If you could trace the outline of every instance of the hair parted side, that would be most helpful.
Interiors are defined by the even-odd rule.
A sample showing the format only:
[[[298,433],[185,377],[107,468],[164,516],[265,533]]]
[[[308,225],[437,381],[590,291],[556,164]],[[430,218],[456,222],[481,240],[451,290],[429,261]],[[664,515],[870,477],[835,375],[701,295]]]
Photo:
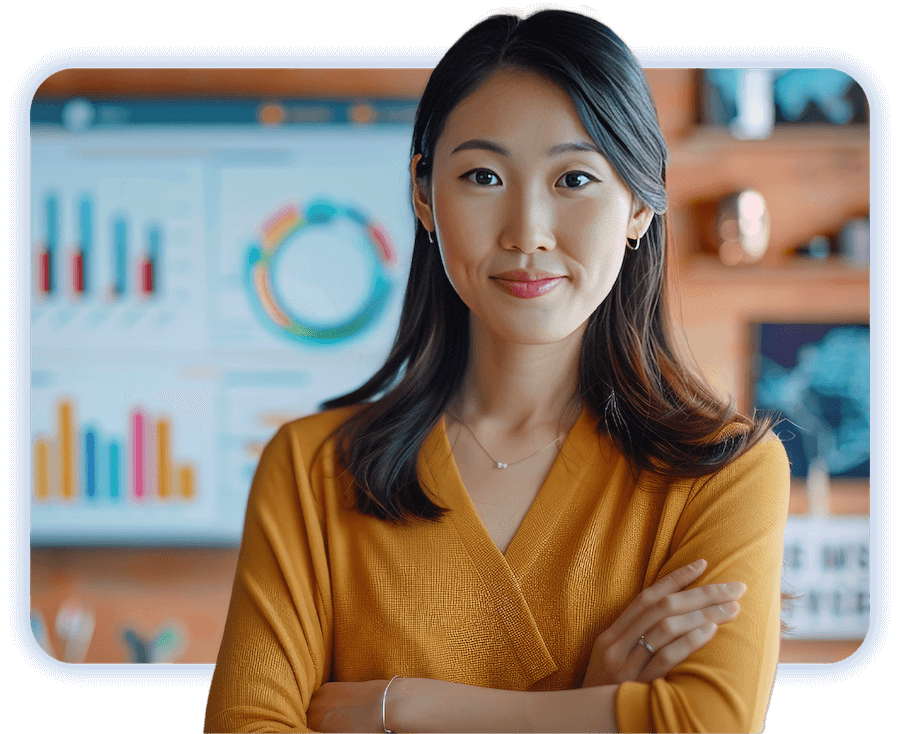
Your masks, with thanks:
[[[470,29],[447,52],[432,73],[416,112],[411,155],[420,155],[413,184],[428,188],[435,147],[448,117],[455,107],[499,69],[516,69],[538,73],[558,84],[572,98],[584,127],[634,196],[655,212],[638,250],[630,250],[610,294],[589,318],[583,340],[577,397],[598,419],[598,430],[608,435],[636,469],[673,477],[698,477],[719,470],[763,439],[775,418],[753,419],[737,414],[732,401],[724,402],[679,352],[668,307],[667,281],[666,176],[667,150],[650,90],[640,65],[622,40],[600,21],[570,11],[545,10],[523,19],[510,15],[492,16]],[[470,313],[446,277],[437,247],[429,243],[429,233],[417,219],[411,266],[397,337],[385,363],[369,381],[355,391],[323,403],[324,410],[364,403],[336,432],[338,460],[354,479],[356,509],[392,522],[440,518],[446,510],[433,502],[417,478],[417,457],[424,442],[460,386],[468,360]],[[727,425],[742,429],[722,433]]]

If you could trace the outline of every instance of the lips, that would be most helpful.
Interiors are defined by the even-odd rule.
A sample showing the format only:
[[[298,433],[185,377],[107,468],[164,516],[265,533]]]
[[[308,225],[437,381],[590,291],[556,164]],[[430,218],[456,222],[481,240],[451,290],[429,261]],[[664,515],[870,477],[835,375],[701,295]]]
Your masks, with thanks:
[[[519,298],[534,298],[547,294],[555,288],[563,281],[565,276],[561,276],[556,274],[540,271],[511,270],[490,277],[509,294]]]

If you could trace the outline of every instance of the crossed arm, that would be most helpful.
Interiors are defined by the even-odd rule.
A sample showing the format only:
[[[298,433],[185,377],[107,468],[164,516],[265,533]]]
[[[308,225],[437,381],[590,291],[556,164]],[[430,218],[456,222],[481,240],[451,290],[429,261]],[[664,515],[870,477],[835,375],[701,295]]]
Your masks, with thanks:
[[[702,555],[711,561],[708,569],[697,568],[683,576],[649,586],[596,641],[581,689],[541,692],[495,690],[419,678],[397,679],[388,693],[385,724],[394,731],[705,731],[760,731],[777,661],[779,580],[786,502],[786,458],[780,445],[765,461],[737,461],[732,471],[691,499],[681,512],[668,567],[686,564]],[[208,703],[205,731],[381,731],[381,700],[387,680],[331,684],[331,602],[322,508],[311,491],[285,491],[309,474],[296,452],[290,456],[289,437],[281,433],[265,451],[253,486],[232,602]],[[740,614],[732,603],[739,594],[726,589],[723,582],[748,583]],[[747,488],[757,484],[771,487],[762,493],[747,493]],[[655,652],[653,656],[637,642],[642,634]],[[720,596],[697,595],[703,588]],[[699,580],[707,586],[684,589]]]
[[[516,732],[616,732],[615,699],[619,683],[626,681],[649,682],[666,674],[712,639],[718,626],[734,619],[741,610],[737,601],[745,589],[744,584],[710,584],[691,589],[684,588],[699,578],[707,563],[702,560],[673,572],[642,592],[595,642],[582,688],[563,691],[529,692],[507,691],[419,678],[401,678],[392,683],[388,697],[382,696],[388,681],[377,680],[358,683],[325,683],[312,698],[308,713],[308,725],[318,732],[355,732],[380,731],[383,724],[391,731]],[[637,644],[643,638],[650,649]],[[386,706],[382,723],[382,701]]]

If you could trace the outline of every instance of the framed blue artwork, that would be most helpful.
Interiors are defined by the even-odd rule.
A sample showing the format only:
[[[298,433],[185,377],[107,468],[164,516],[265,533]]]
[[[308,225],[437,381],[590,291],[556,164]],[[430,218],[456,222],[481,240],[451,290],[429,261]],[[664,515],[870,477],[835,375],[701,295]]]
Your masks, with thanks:
[[[791,476],[805,477],[811,462],[818,457],[826,461],[831,479],[869,477],[870,443],[869,325],[857,323],[759,323],[753,325],[755,348],[752,372],[753,404],[758,409],[776,412],[782,417],[774,429],[785,445],[791,464]]]

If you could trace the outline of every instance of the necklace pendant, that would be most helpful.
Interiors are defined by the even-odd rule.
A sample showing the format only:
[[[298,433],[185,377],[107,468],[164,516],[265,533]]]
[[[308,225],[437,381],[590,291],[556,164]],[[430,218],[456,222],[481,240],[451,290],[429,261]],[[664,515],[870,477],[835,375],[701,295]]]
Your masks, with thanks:
[[[500,469],[504,469],[508,467],[508,464],[500,462],[497,462],[497,468]]]

